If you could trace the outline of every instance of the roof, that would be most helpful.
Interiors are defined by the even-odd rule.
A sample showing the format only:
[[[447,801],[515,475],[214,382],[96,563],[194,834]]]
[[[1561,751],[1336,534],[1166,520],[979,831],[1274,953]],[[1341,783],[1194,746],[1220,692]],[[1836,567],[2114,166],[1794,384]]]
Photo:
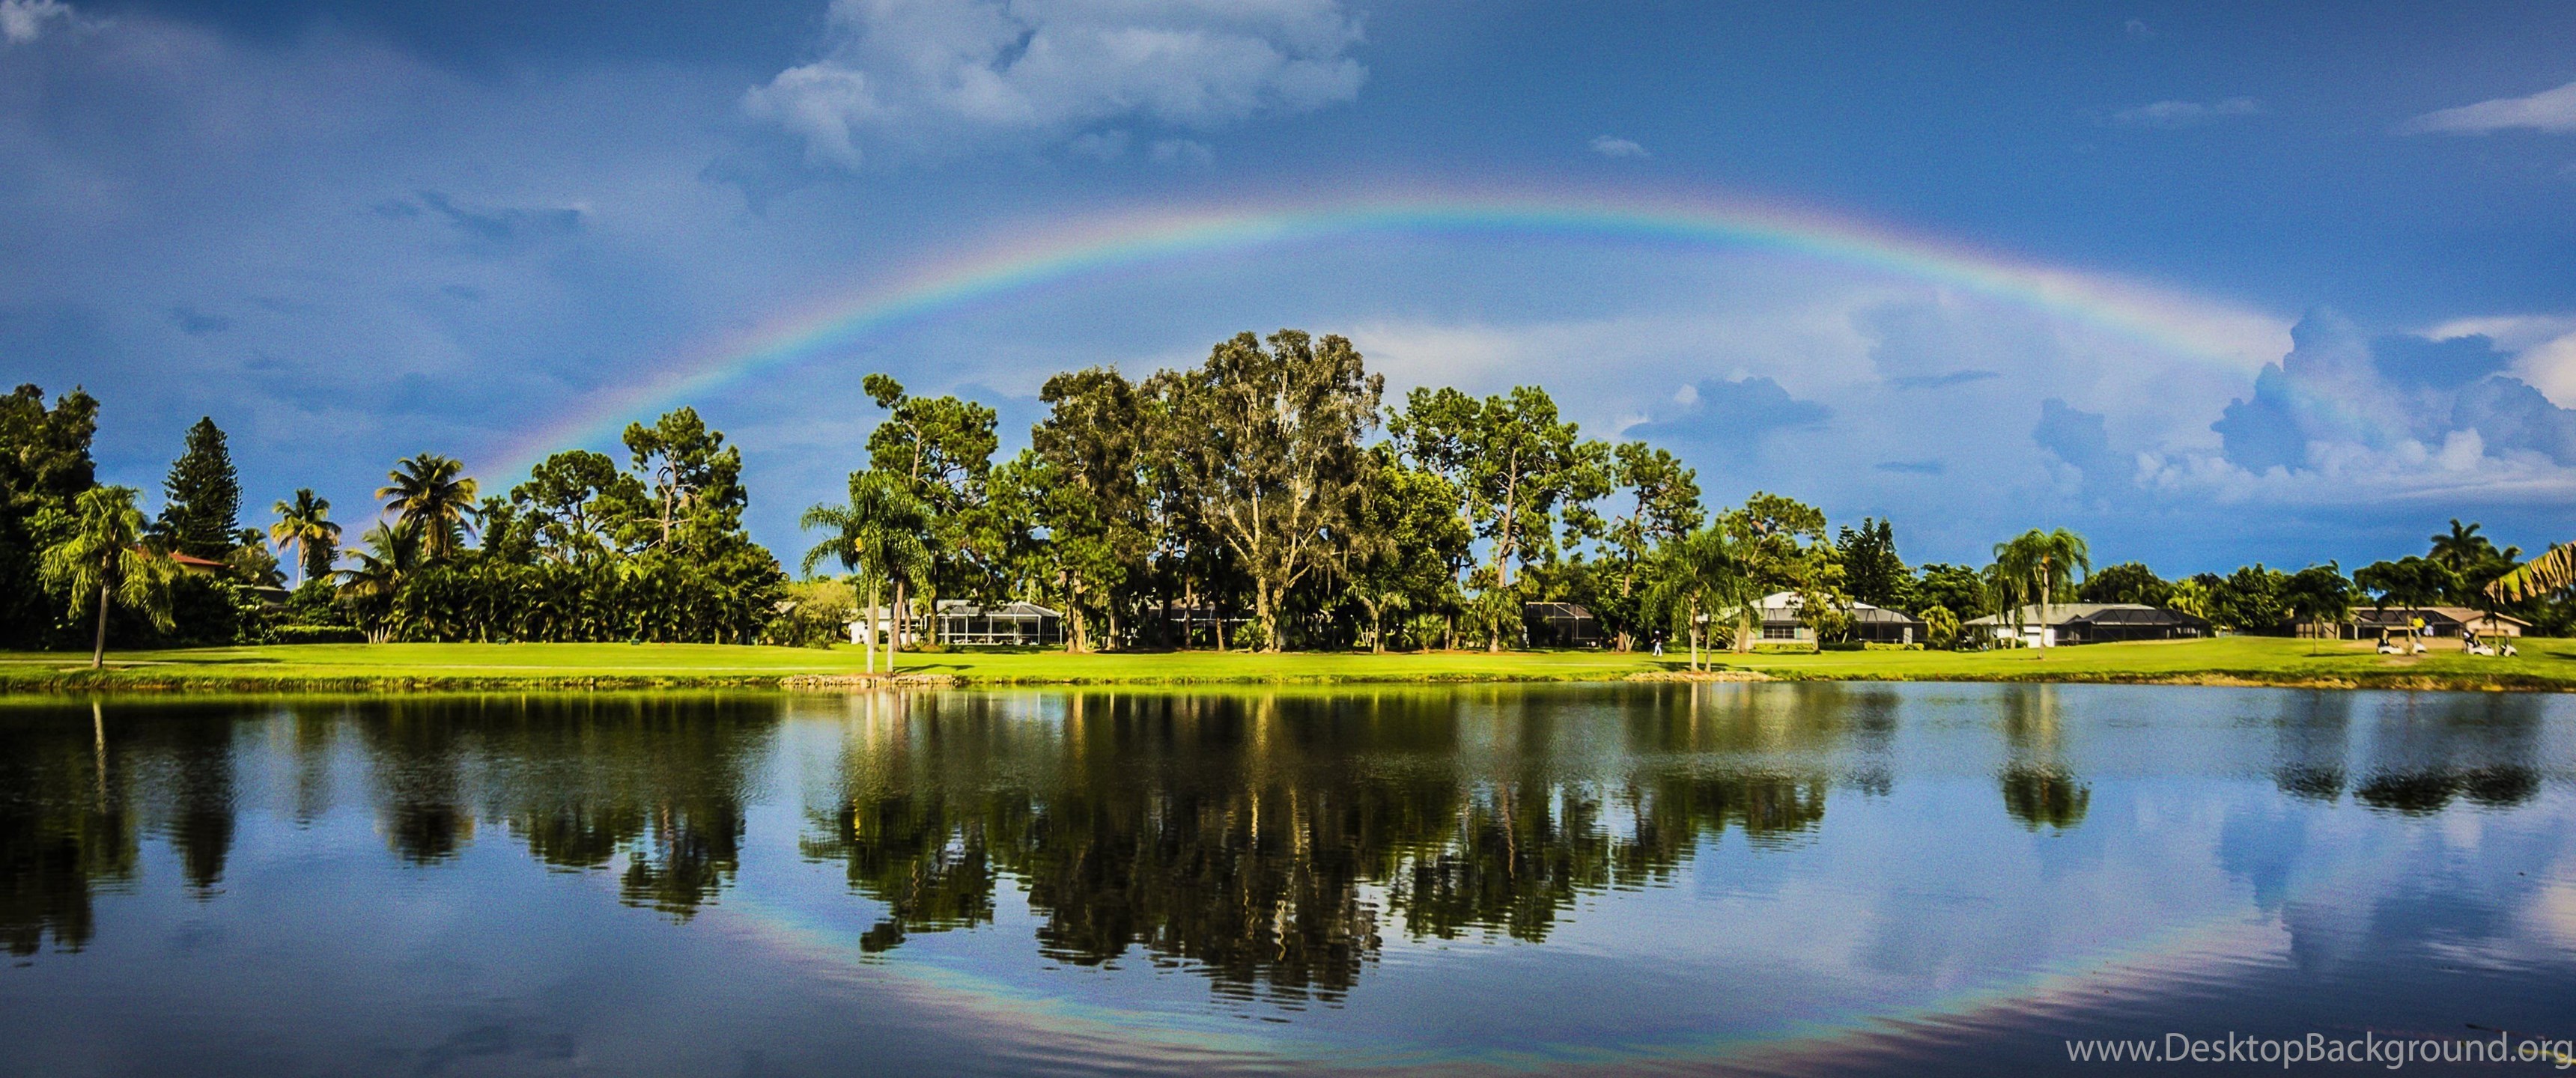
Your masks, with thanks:
[[[1777,592],[1763,597],[1757,606],[1766,621],[1794,621],[1803,605],[1800,595],[1793,592]],[[1848,612],[1851,619],[1856,622],[1885,623],[1919,623],[1920,619],[1901,612],[1855,601],[1851,603]]]
[[[2019,624],[2025,626],[2059,626],[2076,623],[2138,625],[2205,624],[2205,620],[2189,614],[2141,604],[2125,603],[2066,603],[2049,605],[2046,609],[2048,620],[2042,623],[2039,607],[2035,604],[2020,607]],[[2001,626],[2014,623],[2012,619],[2000,613],[1969,620],[1963,624],[1973,626]]]
[[[2474,608],[2455,606],[2358,608],[2353,612],[2357,620],[2365,618],[2372,621],[2401,624],[2414,617],[2428,615],[2464,624],[2478,621],[2507,622],[2528,628],[2533,622],[2507,614],[2491,614]]]
[[[989,607],[975,605],[962,600],[943,600],[938,604],[937,615],[941,617],[1003,617],[1062,617],[1061,612],[1032,603],[1021,601]]]

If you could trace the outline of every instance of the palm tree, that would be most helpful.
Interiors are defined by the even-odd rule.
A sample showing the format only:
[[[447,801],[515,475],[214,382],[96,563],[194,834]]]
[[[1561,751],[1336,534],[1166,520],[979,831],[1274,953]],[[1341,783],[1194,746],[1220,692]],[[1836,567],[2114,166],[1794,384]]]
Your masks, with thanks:
[[[1667,543],[1657,553],[1644,599],[1650,608],[1682,616],[1690,639],[1690,669],[1703,670],[1703,636],[1710,614],[1732,608],[1744,608],[1753,601],[1754,580],[1747,570],[1733,540],[1723,529],[1713,524]]]
[[[2448,532],[2428,537],[2431,544],[2430,558],[2459,574],[2465,574],[2495,553],[2495,548],[2488,538],[2478,533],[2482,524],[2472,522],[2464,526],[2458,518],[2451,518]]]
[[[339,572],[341,600],[365,612],[374,613],[377,624],[368,631],[372,642],[381,642],[392,634],[387,618],[404,581],[424,563],[424,548],[418,527],[410,520],[398,520],[390,525],[381,522],[360,537],[365,549],[352,552],[357,566]]]
[[[2533,560],[2503,574],[2487,585],[2484,594],[2497,603],[2509,603],[2549,595],[2576,585],[2576,543],[2555,544]]]
[[[420,536],[423,556],[432,561],[454,554],[462,541],[462,534],[476,515],[477,482],[463,475],[461,462],[443,456],[425,453],[398,461],[396,469],[388,473],[391,484],[375,492],[400,522],[413,524]]]
[[[2040,646],[2047,647],[2048,608],[2058,592],[2070,588],[2089,571],[2089,549],[2081,536],[2061,527],[2049,533],[2034,529],[1994,547],[1993,577],[2001,604],[2013,613],[2017,629],[2024,600],[2036,605],[2042,629]]]
[[[800,516],[801,529],[830,529],[834,534],[805,553],[801,568],[809,573],[825,559],[835,559],[865,585],[865,671],[874,673],[876,621],[884,585],[894,584],[897,626],[887,640],[887,669],[891,674],[899,641],[906,584],[921,578],[930,553],[922,538],[929,523],[925,506],[892,474],[870,470],[851,474],[848,505],[817,504]]]
[[[75,501],[66,538],[44,550],[39,573],[49,584],[72,594],[71,614],[78,617],[90,593],[97,593],[96,628],[91,669],[102,669],[110,602],[144,614],[156,627],[166,631],[173,625],[170,609],[170,584],[179,571],[176,562],[164,552],[144,548],[145,518],[135,503],[138,491],[124,486],[98,486],[82,492]]]
[[[297,581],[299,588],[310,571],[327,571],[328,560],[322,561],[322,570],[315,570],[315,554],[335,550],[342,536],[340,525],[327,519],[331,504],[327,499],[318,498],[310,488],[297,489],[292,501],[278,500],[273,508],[279,519],[269,529],[268,535],[281,553],[291,545],[296,549]]]

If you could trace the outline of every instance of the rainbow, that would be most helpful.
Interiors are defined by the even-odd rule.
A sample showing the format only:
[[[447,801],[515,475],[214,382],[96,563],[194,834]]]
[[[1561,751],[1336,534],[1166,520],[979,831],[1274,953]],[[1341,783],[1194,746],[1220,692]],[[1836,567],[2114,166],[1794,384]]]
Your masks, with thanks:
[[[830,357],[888,331],[1067,282],[1199,256],[1324,239],[1386,235],[1535,237],[1773,252],[1997,298],[2100,329],[2183,358],[2249,373],[2286,349],[2286,321],[2273,315],[2118,277],[2020,260],[1962,244],[1790,207],[1742,199],[1442,192],[1292,204],[1101,216],[1039,230],[1033,238],[987,246],[901,275],[676,359],[624,389],[600,392],[527,432],[499,455],[516,472],[557,448],[610,442],[625,423],[704,398],[750,376]]]

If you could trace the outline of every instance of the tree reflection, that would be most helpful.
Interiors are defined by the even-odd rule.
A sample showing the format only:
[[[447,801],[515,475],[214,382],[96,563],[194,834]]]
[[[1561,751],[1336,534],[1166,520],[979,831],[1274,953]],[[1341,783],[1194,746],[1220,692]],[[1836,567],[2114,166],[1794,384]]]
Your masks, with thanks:
[[[1362,698],[1110,694],[1049,697],[854,698],[842,801],[813,811],[807,856],[844,862],[852,889],[886,906],[862,946],[881,951],[914,934],[990,923],[995,881],[1016,878],[1041,919],[1036,938],[1042,954],[1072,964],[1110,964],[1133,950],[1202,971],[1222,995],[1287,1003],[1340,1000],[1376,956],[1387,924],[1417,936],[1448,938],[1479,932],[1538,942],[1585,896],[1666,878],[1701,845],[1731,825],[1764,843],[1812,829],[1823,815],[1826,781],[1819,775],[1728,769],[1641,769],[1613,786],[1561,777],[1558,716],[1515,695],[1385,692]],[[1663,718],[1641,720],[1652,738],[1715,746],[1810,734],[1673,699]]]
[[[2437,813],[2461,797],[2483,807],[2498,808],[2522,804],[2539,792],[2540,774],[2535,766],[2543,718],[2542,701],[2519,694],[2482,694],[2407,698],[2403,706],[2383,713],[2374,731],[2366,777],[2351,790],[2356,801],[2371,808],[2412,815]]]
[[[137,863],[137,835],[114,754],[106,742],[104,725],[92,710],[47,709],[45,713],[0,717],[0,943],[14,956],[34,955],[49,935],[58,949],[76,952],[88,944],[94,932],[92,897],[97,888],[132,879]]]
[[[2009,758],[1998,779],[2005,811],[2030,831],[2046,827],[2056,831],[2070,830],[2082,821],[2089,807],[2090,791],[2065,761],[2065,738],[2059,695],[2054,685],[2019,686],[2003,695],[2002,726]]]

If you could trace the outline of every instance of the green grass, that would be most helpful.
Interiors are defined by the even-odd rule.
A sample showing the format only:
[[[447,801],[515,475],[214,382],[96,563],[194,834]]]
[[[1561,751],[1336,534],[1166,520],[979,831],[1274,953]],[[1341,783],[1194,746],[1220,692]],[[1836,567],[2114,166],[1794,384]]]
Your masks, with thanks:
[[[43,692],[107,690],[368,691],[689,687],[775,687],[792,678],[841,678],[859,674],[861,655],[855,648],[809,649],[707,645],[546,644],[392,644],[279,646],[111,653],[107,671],[86,670],[86,654],[0,652],[0,691]],[[2531,640],[2511,659],[2466,656],[2453,644],[2422,658],[2378,657],[2367,644],[2231,637],[2204,641],[2095,645],[2035,651],[1971,653],[1880,651],[1715,656],[1731,674],[1804,679],[2234,683],[2360,687],[2576,690],[2576,641]],[[1274,655],[1205,652],[1071,655],[1055,651],[965,651],[904,654],[902,672],[972,684],[1156,684],[1611,680],[1680,675],[1684,658],[1582,651],[1404,654],[1297,653]]]

